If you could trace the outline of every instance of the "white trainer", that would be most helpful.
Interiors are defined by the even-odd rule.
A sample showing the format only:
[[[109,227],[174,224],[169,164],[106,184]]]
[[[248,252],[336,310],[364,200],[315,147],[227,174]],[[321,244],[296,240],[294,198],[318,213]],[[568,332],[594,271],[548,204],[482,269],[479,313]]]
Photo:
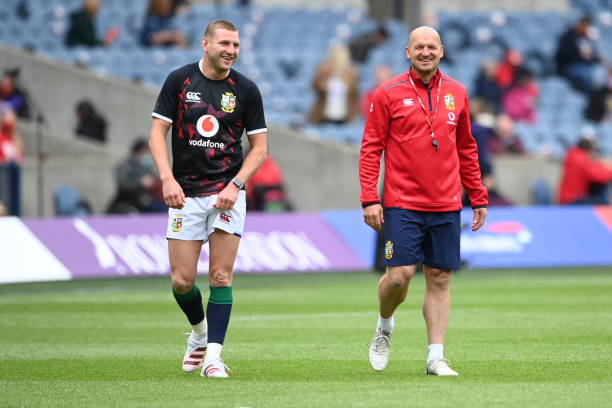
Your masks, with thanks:
[[[209,361],[205,361],[203,368],[201,372],[201,376],[205,377],[222,378],[228,378],[229,376],[226,370],[231,371],[225,364],[222,359],[219,358],[214,360]]]
[[[207,337],[205,336],[200,340],[195,339],[193,333],[189,337],[187,341],[187,347],[186,352],[184,356],[182,364],[182,368],[185,373],[191,373],[197,370],[201,366],[206,354],[207,344]]]
[[[376,333],[373,338],[369,350],[369,360],[373,369],[377,371],[381,371],[385,369],[389,360],[389,353],[391,332],[385,331],[381,329],[377,329]]]
[[[458,376],[457,372],[450,368],[450,361],[442,358],[433,360],[427,364],[426,375],[448,376]]]

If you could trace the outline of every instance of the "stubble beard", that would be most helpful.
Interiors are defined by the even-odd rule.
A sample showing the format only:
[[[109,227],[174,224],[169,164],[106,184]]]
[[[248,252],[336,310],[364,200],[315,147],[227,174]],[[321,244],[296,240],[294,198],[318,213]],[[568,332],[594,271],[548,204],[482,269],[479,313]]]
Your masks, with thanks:
[[[428,69],[423,69],[419,68],[417,64],[413,64],[413,69],[417,75],[421,76],[428,76],[433,74],[438,70],[439,62],[437,63],[433,62],[432,68]]]
[[[212,66],[217,73],[220,74],[228,72],[232,67],[234,64],[237,58],[233,58],[227,65],[224,58],[219,53],[219,55],[212,57],[208,57],[212,64]]]

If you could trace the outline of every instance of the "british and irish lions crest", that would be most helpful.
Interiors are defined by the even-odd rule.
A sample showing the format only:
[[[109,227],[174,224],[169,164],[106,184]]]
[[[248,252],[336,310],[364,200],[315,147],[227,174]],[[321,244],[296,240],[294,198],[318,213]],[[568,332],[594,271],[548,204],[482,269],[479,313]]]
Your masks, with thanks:
[[[174,217],[172,223],[171,228],[173,232],[179,232],[182,230],[183,224],[183,216],[179,215],[178,215]]]
[[[221,107],[222,111],[229,113],[233,113],[236,106],[236,96],[231,92],[225,92],[222,96],[221,103]]]
[[[384,254],[385,258],[388,260],[392,259],[394,251],[393,244],[391,241],[387,241],[385,245]]]
[[[447,110],[455,110],[455,102],[454,95],[449,93],[444,95],[444,99],[445,105]]]

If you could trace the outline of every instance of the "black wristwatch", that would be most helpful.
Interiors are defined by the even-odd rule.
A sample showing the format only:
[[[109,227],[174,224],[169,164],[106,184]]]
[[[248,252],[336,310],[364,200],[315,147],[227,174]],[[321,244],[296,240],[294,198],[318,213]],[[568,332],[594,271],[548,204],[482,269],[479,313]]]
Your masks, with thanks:
[[[243,182],[239,179],[236,177],[234,177],[231,181],[234,185],[240,189],[243,189],[244,187],[244,182]]]

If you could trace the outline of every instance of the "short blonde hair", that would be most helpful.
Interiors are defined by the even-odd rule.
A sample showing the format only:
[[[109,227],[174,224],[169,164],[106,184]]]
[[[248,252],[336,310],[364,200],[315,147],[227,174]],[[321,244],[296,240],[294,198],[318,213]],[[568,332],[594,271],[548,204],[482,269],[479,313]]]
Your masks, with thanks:
[[[205,30],[204,35],[205,37],[210,38],[214,36],[216,29],[220,28],[225,29],[229,31],[233,31],[238,32],[237,28],[234,24],[227,20],[222,19],[218,19],[213,21],[208,24]]]

